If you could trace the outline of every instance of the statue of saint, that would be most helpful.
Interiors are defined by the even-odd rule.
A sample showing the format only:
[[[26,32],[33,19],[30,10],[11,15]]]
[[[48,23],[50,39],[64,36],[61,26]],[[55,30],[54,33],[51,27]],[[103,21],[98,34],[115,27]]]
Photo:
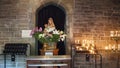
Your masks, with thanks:
[[[53,19],[50,17],[48,20],[48,24],[43,25],[45,26],[45,27],[44,31],[47,32],[51,32],[55,30],[56,29],[54,23]]]
[[[52,18],[50,17],[48,20],[48,27],[53,28],[55,28],[54,22]]]

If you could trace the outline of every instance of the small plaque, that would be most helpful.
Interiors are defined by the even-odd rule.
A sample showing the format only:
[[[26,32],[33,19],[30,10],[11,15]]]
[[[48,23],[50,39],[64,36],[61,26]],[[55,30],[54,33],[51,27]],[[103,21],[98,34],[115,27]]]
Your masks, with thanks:
[[[22,30],[22,38],[31,38],[33,36],[30,35],[31,31],[32,30]]]
[[[53,55],[53,52],[51,51],[47,51],[46,50],[45,55]]]

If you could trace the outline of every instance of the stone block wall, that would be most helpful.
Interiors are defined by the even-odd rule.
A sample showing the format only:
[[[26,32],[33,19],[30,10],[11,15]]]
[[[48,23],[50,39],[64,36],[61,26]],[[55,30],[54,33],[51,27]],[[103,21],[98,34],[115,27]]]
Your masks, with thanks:
[[[113,45],[117,43],[114,40],[111,40],[110,33],[110,31],[119,31],[120,29],[120,25],[119,27],[120,23],[120,5],[117,3],[120,3],[120,1],[118,0],[75,0],[74,9],[74,15],[73,19],[74,17],[73,28],[73,38],[75,39],[79,39],[81,44],[82,39],[83,40],[93,40],[95,41],[96,49],[97,49],[97,53],[98,53],[102,55],[102,67],[105,68],[118,68],[120,63],[120,61],[118,64],[117,60],[118,62],[118,55],[120,54],[112,51],[105,51],[105,46],[109,45],[109,44]],[[81,62],[77,63],[78,60],[80,61],[80,59],[77,55],[76,58],[75,67],[78,68],[90,68],[88,67],[79,67],[83,64],[79,63]],[[118,43],[119,44],[120,44],[120,40]],[[77,59],[78,57],[79,59]],[[92,66],[91,68],[93,68]]]
[[[1,0],[0,3],[0,46],[3,46],[7,43],[32,43],[32,39],[28,38],[22,38],[21,35],[22,30],[26,30],[30,29],[31,26],[30,25],[31,22],[30,21],[31,17],[30,19],[30,11],[29,0],[20,0],[22,1],[18,0],[14,1],[10,0]]]
[[[110,31],[119,30],[120,28],[120,19],[119,21],[120,17],[120,11],[119,13],[120,9],[119,10],[120,6],[120,5],[115,3],[118,0],[113,1],[115,0],[108,1],[110,0],[91,0],[93,1],[87,0],[75,0],[74,14],[73,31],[73,37],[76,38],[76,37],[81,40],[86,39],[90,39],[95,40],[96,47],[99,49],[102,48],[104,48],[105,45],[108,45],[111,41],[112,43],[112,41],[110,37]]]
[[[7,43],[30,43],[31,45],[31,55],[36,55],[36,48],[37,50],[35,43],[35,39],[33,38],[22,38],[21,35],[22,30],[31,30],[35,27],[36,21],[36,13],[37,9],[44,6],[48,3],[50,2],[58,4],[62,6],[66,9],[66,15],[68,20],[66,21],[72,23],[72,9],[70,8],[73,8],[73,0],[15,0],[17,1],[9,0],[0,0],[0,46],[4,46],[6,42]],[[67,22],[67,27],[69,27],[67,32],[70,32],[69,28],[70,28],[69,24]],[[69,40],[69,37],[68,38]]]
[[[35,55],[36,52],[34,51],[36,50],[35,43],[35,39],[33,38],[22,38],[21,35],[21,30],[28,30],[34,28],[35,24],[36,17],[35,15],[37,8],[38,8],[42,5],[47,4],[45,3],[51,2],[56,3],[64,7],[66,11],[66,32],[68,36],[67,37],[67,45],[71,45],[71,43],[73,43],[75,39],[79,39],[80,41],[84,39],[91,39],[95,41],[95,44],[98,51],[99,49],[98,53],[100,53],[103,57],[103,67],[105,68],[115,68],[116,62],[116,58],[115,58],[113,53],[111,53],[108,55],[107,56],[105,51],[101,51],[99,50],[104,49],[104,47],[110,43],[111,44],[115,44],[115,41],[111,40],[110,35],[109,35],[111,30],[115,30],[115,31],[120,29],[120,1],[118,0],[0,0],[0,46],[2,46],[2,47],[7,43],[29,43],[32,45],[31,48],[31,55]],[[76,68],[80,68],[80,65],[82,65],[78,63],[74,65]],[[79,57],[76,56],[77,59],[73,60],[79,62],[81,62],[81,60],[78,61]],[[69,46],[67,46],[68,48],[69,50]],[[82,68],[86,68],[88,67],[84,67]],[[112,67],[111,65],[112,65],[114,66]],[[111,59],[106,59],[109,58]],[[110,66],[108,66],[109,64]]]

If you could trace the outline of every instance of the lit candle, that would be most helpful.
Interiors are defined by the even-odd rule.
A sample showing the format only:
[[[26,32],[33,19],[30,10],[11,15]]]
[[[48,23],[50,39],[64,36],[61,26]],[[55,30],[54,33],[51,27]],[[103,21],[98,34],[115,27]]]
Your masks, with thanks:
[[[88,51],[92,54],[96,53],[92,50],[90,50]]]
[[[85,47],[85,43],[83,43],[82,46]]]
[[[89,48],[90,47],[86,46],[86,49],[89,50]]]
[[[93,46],[92,48],[91,46],[91,50],[94,50]]]
[[[114,35],[114,31],[110,31],[110,36],[113,37]]]
[[[112,48],[114,51],[116,49],[115,45],[113,45]]]
[[[77,44],[77,40],[75,40],[75,44]]]
[[[118,32],[117,30],[115,36],[118,36]]]
[[[76,47],[77,51],[79,48],[77,45]]]
[[[84,49],[80,48],[78,49],[81,51]]]
[[[80,44],[80,40],[78,40],[77,43]]]
[[[109,49],[107,45],[105,48],[105,50],[108,50]]]
[[[115,50],[115,46],[114,45],[110,48],[113,50]]]
[[[85,44],[85,40],[82,40],[82,44]]]

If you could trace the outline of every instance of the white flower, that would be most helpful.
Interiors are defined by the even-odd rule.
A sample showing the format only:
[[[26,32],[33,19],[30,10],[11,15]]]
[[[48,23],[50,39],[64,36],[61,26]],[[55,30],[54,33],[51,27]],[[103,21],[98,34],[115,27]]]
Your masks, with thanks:
[[[59,31],[55,30],[54,29],[53,34],[60,34]]]
[[[44,37],[46,35],[42,34],[39,34],[39,38]]]
[[[66,35],[64,34],[65,35],[60,35],[60,38],[63,42],[64,40]]]
[[[60,34],[63,34],[65,32],[61,31],[60,30]]]

